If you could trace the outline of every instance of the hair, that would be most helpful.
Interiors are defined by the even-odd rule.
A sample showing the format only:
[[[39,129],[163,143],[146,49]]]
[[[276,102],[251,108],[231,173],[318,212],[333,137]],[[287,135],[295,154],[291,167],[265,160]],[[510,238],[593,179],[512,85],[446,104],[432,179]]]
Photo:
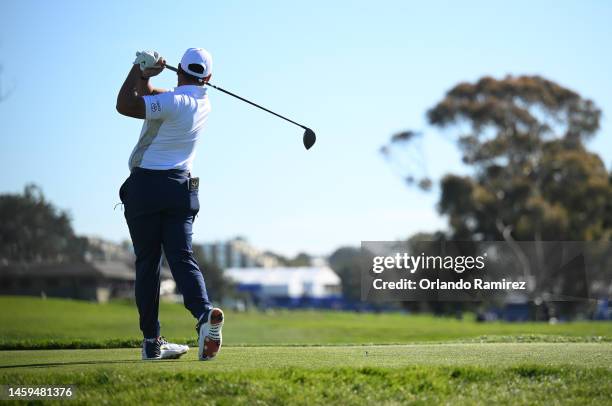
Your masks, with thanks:
[[[184,70],[183,69],[181,65],[179,63],[178,69],[178,73],[183,75],[190,79],[190,81],[195,82],[196,82],[201,85],[204,84],[204,78],[200,78],[189,73]],[[189,64],[188,67],[190,70],[198,73],[202,73],[204,72],[204,68],[200,65],[196,64]]]

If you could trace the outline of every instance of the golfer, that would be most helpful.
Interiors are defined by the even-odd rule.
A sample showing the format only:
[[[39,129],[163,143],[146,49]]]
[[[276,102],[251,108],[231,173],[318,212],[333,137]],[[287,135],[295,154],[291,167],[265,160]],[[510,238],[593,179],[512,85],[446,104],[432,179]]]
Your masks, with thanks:
[[[144,120],[139,139],[129,159],[130,175],[121,187],[119,193],[136,255],[136,275],[135,294],[143,336],[142,359],[151,360],[178,358],[189,350],[189,346],[169,343],[161,335],[158,317],[161,261],[163,251],[184,301],[185,306],[197,320],[197,328],[200,360],[209,360],[215,357],[221,348],[222,341],[223,311],[213,307],[209,300],[204,279],[192,250],[192,226],[199,209],[198,191],[199,179],[190,175],[197,142],[202,134],[210,109],[210,105],[205,86],[212,74],[212,56],[203,48],[189,48],[184,54],[179,65],[177,87],[168,90],[152,87],[150,78],[163,72],[166,62],[157,52],[146,51],[138,52],[134,64],[120,90],[117,99],[117,111],[123,115]]]

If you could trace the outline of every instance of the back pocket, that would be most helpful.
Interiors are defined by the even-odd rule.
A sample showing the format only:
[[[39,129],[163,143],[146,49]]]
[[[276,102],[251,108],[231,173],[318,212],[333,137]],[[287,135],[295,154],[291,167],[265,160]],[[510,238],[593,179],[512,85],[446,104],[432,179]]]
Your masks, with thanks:
[[[198,213],[200,209],[198,190],[191,190],[190,192],[189,190],[190,207],[189,207],[191,211],[192,211],[194,215]]]

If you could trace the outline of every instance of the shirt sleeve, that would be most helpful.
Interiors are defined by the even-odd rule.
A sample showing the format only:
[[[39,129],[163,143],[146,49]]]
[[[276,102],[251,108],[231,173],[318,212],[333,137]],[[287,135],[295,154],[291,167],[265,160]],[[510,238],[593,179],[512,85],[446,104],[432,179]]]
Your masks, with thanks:
[[[172,92],[165,92],[155,95],[151,95],[143,96],[145,107],[145,118],[148,120],[164,120],[173,116],[176,112],[178,107],[179,101],[175,94]]]

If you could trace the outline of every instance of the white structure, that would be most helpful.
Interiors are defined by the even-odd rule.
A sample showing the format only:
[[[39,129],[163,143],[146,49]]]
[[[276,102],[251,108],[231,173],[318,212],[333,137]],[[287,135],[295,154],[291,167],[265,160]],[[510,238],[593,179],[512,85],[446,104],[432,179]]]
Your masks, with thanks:
[[[227,268],[225,274],[238,285],[238,289],[249,291],[263,299],[272,299],[279,298],[296,299],[301,298],[322,299],[340,297],[341,293],[341,281],[338,275],[328,267],[278,267],[274,268]]]
[[[233,268],[256,267],[274,267],[279,265],[278,260],[270,255],[266,255],[250,245],[248,242],[240,238],[236,238],[231,240],[223,242],[217,242],[202,244],[204,259],[209,263],[217,265],[220,269]]]

